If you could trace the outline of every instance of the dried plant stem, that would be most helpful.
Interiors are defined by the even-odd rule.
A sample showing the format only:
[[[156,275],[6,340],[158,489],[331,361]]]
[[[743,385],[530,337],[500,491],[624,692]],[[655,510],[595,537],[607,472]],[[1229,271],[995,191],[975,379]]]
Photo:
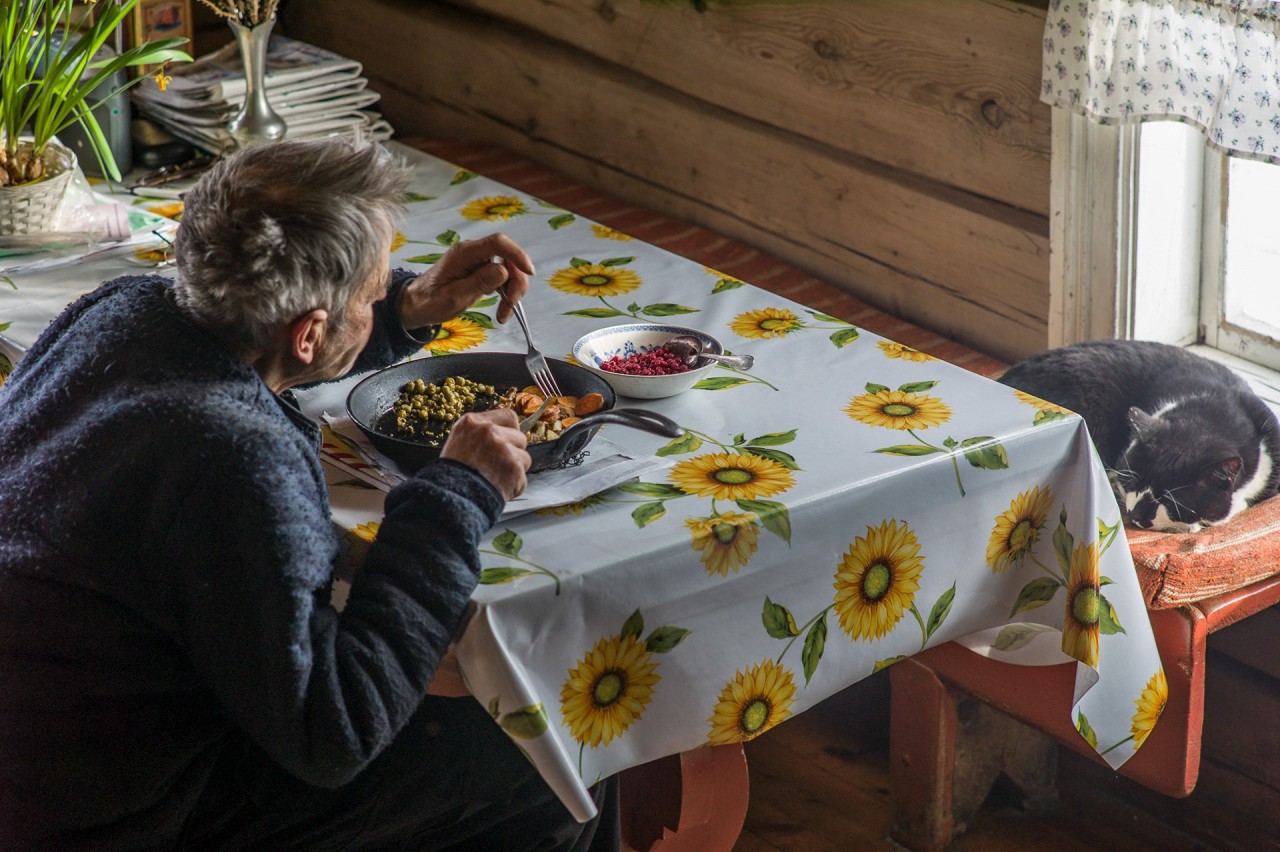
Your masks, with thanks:
[[[279,0],[198,0],[222,17],[235,21],[243,26],[255,26],[263,23],[274,17],[279,4]]]

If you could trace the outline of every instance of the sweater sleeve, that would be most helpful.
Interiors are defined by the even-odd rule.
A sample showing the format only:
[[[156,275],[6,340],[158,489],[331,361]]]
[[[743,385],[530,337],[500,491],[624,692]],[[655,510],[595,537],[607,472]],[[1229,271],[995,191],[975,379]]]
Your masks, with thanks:
[[[281,459],[277,447],[261,440],[239,443],[237,463],[215,465],[196,482],[174,518],[160,562],[177,574],[178,641],[234,721],[293,775],[318,786],[338,786],[349,781],[390,742],[418,706],[478,581],[478,541],[501,513],[501,498],[489,483],[467,467],[448,461],[434,462],[388,494],[384,521],[353,583],[345,608],[339,613],[329,603],[332,572],[340,544],[329,517],[322,483],[302,458]]]
[[[373,328],[369,342],[359,356],[349,374],[356,374],[383,367],[407,357],[415,352],[432,339],[438,331],[439,326],[429,326],[424,329],[408,329],[404,327],[398,308],[400,293],[416,277],[416,273],[402,268],[392,271],[391,280],[386,297],[375,303]]]

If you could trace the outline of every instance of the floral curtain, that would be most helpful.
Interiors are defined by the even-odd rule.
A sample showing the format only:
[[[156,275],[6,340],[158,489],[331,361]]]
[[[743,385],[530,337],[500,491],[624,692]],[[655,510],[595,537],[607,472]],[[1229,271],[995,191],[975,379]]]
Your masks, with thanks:
[[[1212,144],[1229,152],[1280,163],[1280,7],[1278,0],[1088,0],[1084,2],[1050,1],[1044,38],[1042,100],[1054,106],[1076,110],[1104,123],[1168,119],[1182,120],[1201,127]]]

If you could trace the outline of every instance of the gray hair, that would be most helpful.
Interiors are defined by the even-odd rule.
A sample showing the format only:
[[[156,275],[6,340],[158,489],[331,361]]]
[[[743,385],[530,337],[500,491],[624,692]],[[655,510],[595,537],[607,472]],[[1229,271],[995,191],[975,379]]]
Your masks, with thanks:
[[[259,145],[240,151],[214,165],[185,196],[185,208],[174,246],[178,272],[174,295],[183,312],[226,342],[238,355],[262,350],[284,324],[316,307],[328,310],[332,330],[341,330],[347,306],[357,291],[375,275],[387,259],[382,253],[403,210],[402,197],[408,185],[412,167],[377,144],[356,145],[341,138]]]

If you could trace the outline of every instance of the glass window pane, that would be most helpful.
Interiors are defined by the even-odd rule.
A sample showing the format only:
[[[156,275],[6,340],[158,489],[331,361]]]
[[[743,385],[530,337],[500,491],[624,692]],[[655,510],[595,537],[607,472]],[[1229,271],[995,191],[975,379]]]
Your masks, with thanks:
[[[1231,156],[1228,160],[1228,193],[1225,256],[1224,304],[1227,321],[1262,334],[1280,337],[1280,166]]]

